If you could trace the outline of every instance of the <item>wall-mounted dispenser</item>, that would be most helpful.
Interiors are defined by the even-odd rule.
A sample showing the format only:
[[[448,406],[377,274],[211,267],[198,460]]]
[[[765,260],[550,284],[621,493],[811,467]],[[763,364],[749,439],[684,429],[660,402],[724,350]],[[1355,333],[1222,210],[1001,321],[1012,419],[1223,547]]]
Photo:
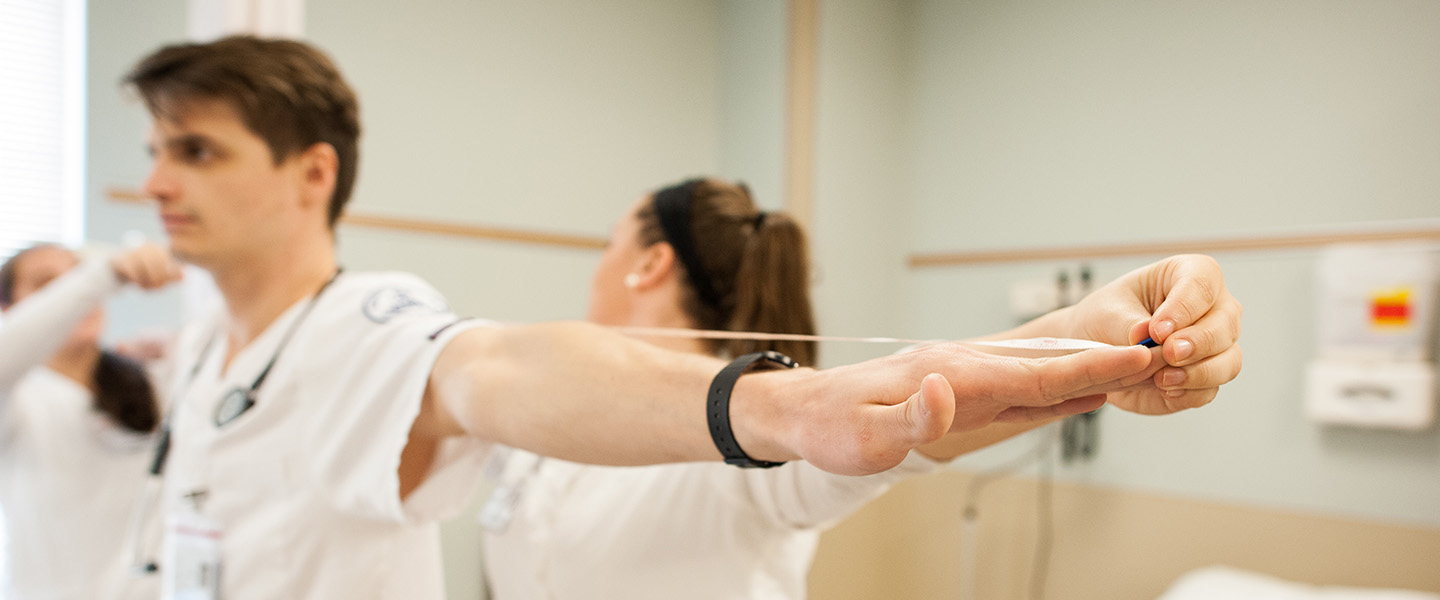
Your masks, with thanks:
[[[1324,249],[1317,264],[1317,353],[1307,372],[1306,413],[1317,422],[1373,427],[1417,430],[1429,427],[1435,419],[1435,369],[1430,356],[1433,342],[1435,301],[1437,282],[1434,246],[1407,244],[1399,245],[1344,245]]]

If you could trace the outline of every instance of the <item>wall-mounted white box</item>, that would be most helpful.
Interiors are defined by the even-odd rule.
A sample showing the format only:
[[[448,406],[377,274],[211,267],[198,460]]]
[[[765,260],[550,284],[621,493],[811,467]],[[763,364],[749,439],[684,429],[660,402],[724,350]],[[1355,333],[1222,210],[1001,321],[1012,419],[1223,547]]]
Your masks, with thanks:
[[[1306,412],[1316,422],[1367,427],[1420,430],[1430,427],[1435,417],[1435,368],[1430,362],[1350,359],[1322,359],[1311,361],[1307,377]]]

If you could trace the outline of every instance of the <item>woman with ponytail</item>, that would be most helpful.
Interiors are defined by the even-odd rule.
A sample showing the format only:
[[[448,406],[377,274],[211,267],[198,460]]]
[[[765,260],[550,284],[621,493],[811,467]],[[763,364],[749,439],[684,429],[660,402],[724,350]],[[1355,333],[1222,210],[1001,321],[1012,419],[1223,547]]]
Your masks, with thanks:
[[[976,430],[952,433],[915,450],[893,470],[864,477],[833,476],[804,462],[789,462],[775,468],[743,469],[721,462],[638,467],[585,466],[514,451],[498,451],[490,470],[496,487],[479,515],[486,530],[485,564],[493,599],[501,600],[550,599],[802,599],[819,534],[906,477],[938,470],[944,461],[1060,419],[1055,417],[1027,422],[997,422]],[[807,334],[816,332],[809,297],[808,253],[804,233],[786,214],[760,211],[745,186],[712,179],[693,179],[658,190],[637,203],[617,225],[593,277],[588,320],[650,334],[649,342],[672,349],[724,357],[773,349],[809,366],[816,360],[814,343],[709,340],[663,335],[642,328],[673,328]],[[1196,398],[1208,403],[1219,385],[1239,372],[1239,304],[1226,290],[1218,266],[1206,256],[1179,256],[1138,269],[1094,292],[1074,307],[1058,310],[991,338],[1079,337],[1123,343],[1113,332],[1128,329],[1131,344],[1150,335],[1168,340],[1177,325],[1188,333],[1152,352],[1152,378],[1102,399],[1135,413],[1166,414]],[[1165,365],[1194,365],[1197,388],[1161,383],[1162,374],[1186,368]],[[1158,285],[1173,290],[1159,307],[1147,302]],[[695,406],[694,419],[707,418],[700,406]],[[1198,345],[1190,340],[1208,338],[1216,343]]]
[[[820,533],[905,477],[938,469],[939,462],[915,452],[892,471],[866,477],[835,476],[798,461],[771,469],[739,469],[724,463],[696,463],[643,467],[594,467],[503,449],[492,466],[496,487],[479,518],[486,531],[485,561],[492,596],[498,600],[551,599],[804,598],[806,577]],[[588,319],[605,325],[808,334],[816,333],[809,292],[808,252],[804,232],[786,213],[760,211],[746,186],[712,179],[694,179],[659,190],[639,202],[617,226],[593,277]],[[788,355],[803,365],[814,365],[817,351],[814,342],[765,342],[653,336],[650,342],[673,349],[727,357],[769,349]]]
[[[155,392],[141,366],[97,345],[104,319],[100,304],[113,291],[127,283],[153,290],[179,278],[179,269],[162,247],[146,246],[81,264],[72,252],[54,245],[40,245],[18,253],[0,267],[0,427],[0,507],[3,511],[7,551],[2,597],[13,600],[141,598],[157,594],[152,582],[131,581],[125,570],[125,537],[132,507],[144,481],[152,434],[162,419]]]

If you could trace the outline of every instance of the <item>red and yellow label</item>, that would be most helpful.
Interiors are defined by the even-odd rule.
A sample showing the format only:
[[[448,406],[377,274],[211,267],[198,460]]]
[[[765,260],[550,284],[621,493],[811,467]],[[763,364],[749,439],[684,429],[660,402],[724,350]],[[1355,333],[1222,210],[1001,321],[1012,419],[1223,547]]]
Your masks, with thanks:
[[[1402,328],[1407,327],[1411,324],[1411,318],[1410,287],[1377,290],[1371,293],[1371,324],[1373,328],[1386,329]]]

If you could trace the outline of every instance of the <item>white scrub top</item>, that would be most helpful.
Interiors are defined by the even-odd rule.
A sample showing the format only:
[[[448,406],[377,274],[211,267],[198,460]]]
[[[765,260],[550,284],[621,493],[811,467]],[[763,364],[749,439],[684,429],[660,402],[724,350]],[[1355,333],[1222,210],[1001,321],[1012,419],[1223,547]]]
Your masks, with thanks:
[[[130,432],[93,409],[93,394],[70,379],[40,367],[21,380],[9,401],[0,438],[0,506],[4,509],[8,584],[4,597],[8,600],[110,598],[109,590],[140,585],[129,581],[125,572],[126,532],[132,509],[144,481],[150,436]]]
[[[458,323],[439,294],[419,278],[405,273],[346,273],[328,287],[285,347],[259,391],[255,406],[225,425],[216,425],[217,405],[229,390],[249,387],[277,351],[280,342],[310,300],[300,300],[236,355],[222,374],[224,339],[212,344],[224,316],[203,319],[181,333],[172,389],[176,407],[163,496],[168,556],[187,524],[198,518],[212,527],[220,559],[220,595],[225,598],[401,598],[423,600],[445,598],[436,520],[464,508],[484,464],[489,446],[473,438],[456,438],[443,447],[426,481],[402,504],[397,470],[435,358],[452,337],[477,322]],[[175,597],[170,580],[181,568],[161,563],[166,598]]]
[[[126,528],[144,480],[152,436],[129,431],[93,408],[93,394],[74,381],[40,366],[49,359],[83,317],[100,304],[119,285],[106,261],[91,261],[77,267],[12,309],[0,331],[0,508],[5,516],[6,564],[3,597],[9,600],[91,600],[155,598],[154,579],[137,580],[128,575]]]
[[[488,471],[499,474],[497,490],[520,490],[513,515],[502,531],[487,531],[484,541],[485,571],[495,600],[712,599],[804,599],[806,579],[820,533],[906,477],[939,470],[942,465],[915,452],[891,471],[863,477],[833,475],[802,461],[771,469],[742,469],[722,463],[688,463],[639,467],[591,466],[538,457],[526,451],[501,449]]]

